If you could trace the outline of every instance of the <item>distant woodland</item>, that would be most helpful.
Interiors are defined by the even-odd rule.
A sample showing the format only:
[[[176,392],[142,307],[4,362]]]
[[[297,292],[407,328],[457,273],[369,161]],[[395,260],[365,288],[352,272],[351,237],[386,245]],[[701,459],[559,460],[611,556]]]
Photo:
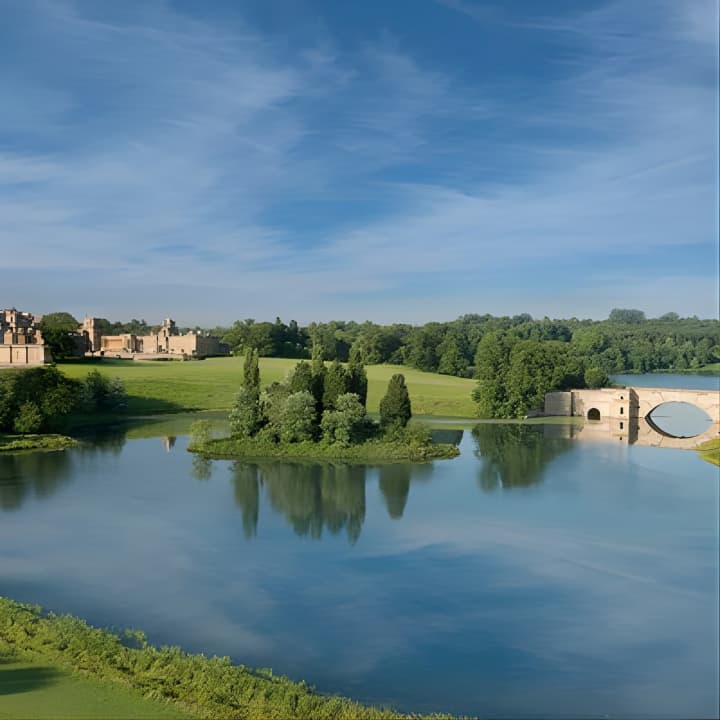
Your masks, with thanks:
[[[382,325],[371,322],[335,321],[300,326],[297,322],[238,320],[230,327],[180,328],[181,332],[189,330],[202,330],[218,336],[230,345],[234,354],[244,355],[247,350],[255,349],[261,357],[311,358],[313,345],[319,345],[324,360],[355,361],[366,365],[384,363],[405,365],[422,370],[464,377],[474,377],[477,368],[487,360],[488,342],[481,346],[482,339],[489,335],[505,350],[520,342],[559,344],[567,355],[583,362],[584,368],[594,368],[605,373],[648,372],[661,370],[688,371],[720,362],[720,321],[714,319],[682,318],[672,311],[652,320],[636,309],[616,309],[603,321],[568,319],[534,319],[528,314],[498,317],[490,315],[468,314],[449,322],[431,322],[418,326],[403,324]],[[104,321],[103,334],[131,333],[144,334],[152,328],[145,321],[133,319],[127,323]],[[49,327],[55,318],[67,319],[63,329],[78,325],[67,313],[55,313],[45,317]]]
[[[351,359],[364,364],[388,363],[406,365],[422,370],[472,378],[488,347],[481,347],[481,340],[491,333],[500,344],[512,346],[519,341],[560,344],[573,357],[583,359],[586,365],[610,373],[697,369],[720,361],[720,321],[712,319],[681,318],[675,313],[668,313],[658,318],[648,319],[641,310],[617,309],[604,321],[534,319],[528,314],[498,317],[487,315],[468,314],[450,322],[432,322],[419,326],[403,324],[382,325],[370,322],[334,321],[301,327],[294,321],[257,322],[251,319],[236,322],[229,328],[214,328],[213,333],[217,334],[239,354],[255,348],[261,356],[309,358],[315,342],[321,346],[324,359],[345,362]]]

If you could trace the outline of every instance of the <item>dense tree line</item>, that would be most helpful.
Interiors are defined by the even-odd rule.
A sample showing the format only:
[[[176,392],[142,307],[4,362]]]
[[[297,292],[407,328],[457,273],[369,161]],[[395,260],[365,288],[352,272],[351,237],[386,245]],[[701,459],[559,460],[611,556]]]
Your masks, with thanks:
[[[370,322],[363,323],[335,321],[301,327],[293,320],[287,325],[278,318],[273,322],[238,321],[230,329],[214,328],[215,332],[240,355],[250,348],[257,350],[260,356],[309,358],[313,347],[319,347],[323,360],[356,361],[366,365],[384,363],[402,364],[422,370],[472,378],[477,364],[476,352],[482,338],[491,333],[511,343],[518,341],[553,342],[566,344],[568,353],[584,361],[586,366],[598,368],[606,373],[647,372],[658,370],[689,370],[720,361],[720,321],[683,318],[672,312],[655,319],[647,319],[642,311],[633,309],[614,309],[607,320],[600,321],[571,319],[567,320],[533,319],[528,313],[514,316],[465,315],[451,322],[432,322],[419,326],[403,324],[381,325]]]
[[[649,320],[640,309],[613,309],[608,318],[602,321],[570,319],[534,319],[527,313],[511,316],[469,314],[449,322],[430,322],[420,326],[405,324],[380,325],[372,322],[336,321],[299,326],[293,319],[288,324],[277,318],[272,322],[249,320],[236,321],[231,327],[191,328],[216,335],[229,344],[235,354],[243,355],[250,349],[256,350],[259,356],[310,359],[314,346],[325,361],[356,362],[366,365],[383,363],[402,364],[425,371],[468,377],[475,373],[477,345],[485,335],[492,333],[509,340],[552,341],[567,343],[569,352],[584,359],[588,367],[596,367],[607,373],[648,372],[659,370],[691,370],[720,361],[720,321],[713,319],[681,318],[673,311]],[[43,330],[58,358],[70,353],[67,333],[77,328],[78,321],[68,313],[51,313],[43,318]],[[99,319],[102,334],[146,334],[157,330],[158,326],[149,326],[144,319],[122,322]]]
[[[68,378],[53,366],[19,370],[11,369],[0,372],[0,432],[35,433],[56,429],[63,417],[78,412],[102,412],[113,411],[124,407],[126,403],[125,388],[118,378],[110,378],[93,369],[83,381]]]

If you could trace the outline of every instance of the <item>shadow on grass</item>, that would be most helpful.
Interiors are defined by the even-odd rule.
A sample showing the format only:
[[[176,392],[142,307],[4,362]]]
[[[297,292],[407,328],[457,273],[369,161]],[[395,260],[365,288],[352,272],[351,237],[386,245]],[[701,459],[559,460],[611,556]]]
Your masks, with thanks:
[[[53,684],[59,674],[56,670],[50,667],[4,667],[2,666],[14,662],[10,659],[3,657],[0,661],[0,697],[8,695],[30,692]]]

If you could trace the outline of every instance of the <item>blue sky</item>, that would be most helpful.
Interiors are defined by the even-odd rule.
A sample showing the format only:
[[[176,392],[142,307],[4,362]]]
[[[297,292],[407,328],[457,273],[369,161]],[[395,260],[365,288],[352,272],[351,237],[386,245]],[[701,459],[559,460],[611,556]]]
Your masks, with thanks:
[[[143,317],[152,323],[170,314],[181,324],[227,323],[239,318],[316,320],[343,319],[416,322],[450,319],[467,312],[604,318],[613,307],[640,307],[652,316],[669,311],[710,317],[718,315],[718,8],[716,0],[619,0],[476,2],[469,0],[264,0],[199,2],[195,0],[0,0],[0,247],[3,257],[2,304],[41,313],[59,310],[117,318]]]

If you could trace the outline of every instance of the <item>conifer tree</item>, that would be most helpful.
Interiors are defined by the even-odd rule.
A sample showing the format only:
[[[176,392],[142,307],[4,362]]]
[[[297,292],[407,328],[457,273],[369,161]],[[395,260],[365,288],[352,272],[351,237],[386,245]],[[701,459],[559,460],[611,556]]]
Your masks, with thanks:
[[[293,393],[307,391],[312,393],[313,389],[313,375],[311,365],[305,361],[300,361],[296,366],[289,380],[290,392]]]
[[[312,348],[311,366],[313,382],[312,393],[316,401],[316,410],[318,417],[322,417],[323,407],[324,381],[326,370],[323,360],[323,351],[321,343],[314,341]]]
[[[394,374],[389,382],[387,391],[380,403],[380,425],[382,430],[387,433],[399,430],[406,426],[412,415],[409,395],[403,374]]]
[[[338,397],[349,391],[347,374],[345,369],[339,361],[335,360],[325,374],[323,385],[323,396],[322,400],[324,410],[331,410],[335,409],[335,404]]]
[[[237,395],[228,417],[232,435],[240,437],[252,437],[261,426],[260,399],[260,380],[258,354],[257,349],[249,349],[246,355],[244,366],[244,382],[243,386]]]
[[[351,358],[347,368],[347,392],[354,393],[358,396],[363,407],[366,407],[367,400],[368,382],[367,375],[363,364],[354,358]]]
[[[243,373],[243,384],[245,388],[255,389],[259,395],[260,389],[259,357],[257,349],[251,347],[246,354]]]

